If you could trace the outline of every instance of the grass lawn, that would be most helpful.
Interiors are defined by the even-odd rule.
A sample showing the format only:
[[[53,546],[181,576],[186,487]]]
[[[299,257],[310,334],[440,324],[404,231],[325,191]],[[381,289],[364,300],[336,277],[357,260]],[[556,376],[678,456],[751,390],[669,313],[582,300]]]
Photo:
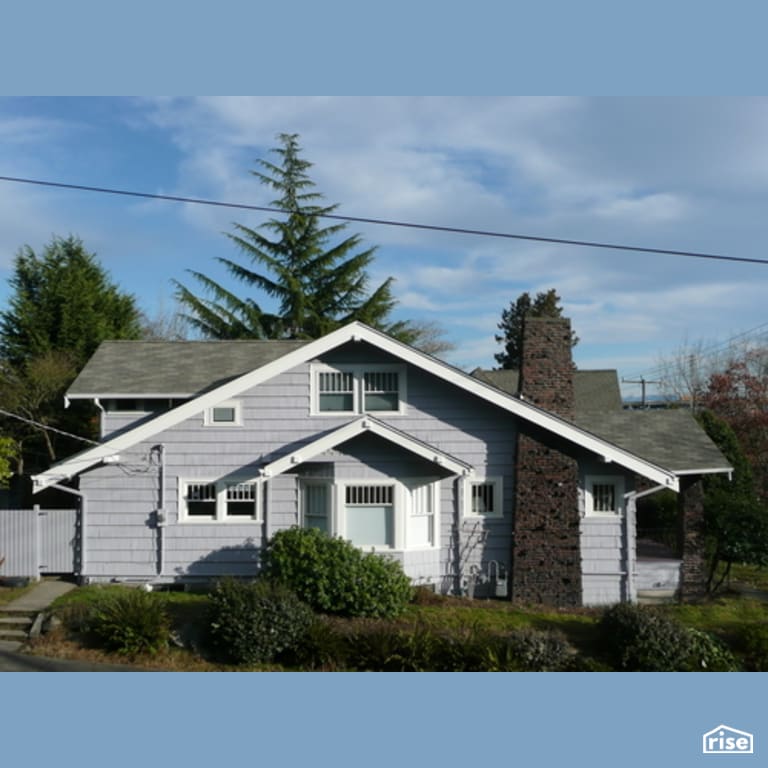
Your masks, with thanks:
[[[503,635],[521,629],[554,632],[563,637],[574,652],[586,658],[597,658],[595,650],[600,609],[562,609],[523,608],[499,601],[471,600],[423,594],[396,619],[385,621],[332,619],[332,626],[339,632],[359,631],[361,627],[379,629],[382,634],[417,636],[419,632],[454,633],[457,638],[486,633]],[[172,647],[153,656],[143,656],[132,661],[139,666],[158,670],[195,671],[234,670],[243,668],[213,663],[188,647],[199,647],[206,618],[208,600],[206,595],[181,592],[159,592],[156,598],[164,602],[176,635],[185,641],[186,648]],[[733,595],[726,595],[699,604],[662,606],[659,611],[683,624],[712,634],[725,642],[738,657],[742,649],[740,644],[746,628],[765,628],[768,623],[768,603]],[[32,651],[44,655],[104,662],[125,662],[125,657],[105,652],[81,643],[76,636],[60,627],[36,641]],[[59,615],[81,612],[111,593],[118,593],[129,588],[117,586],[91,586],[76,589],[57,600],[54,607]],[[280,670],[281,665],[264,665],[253,669]]]

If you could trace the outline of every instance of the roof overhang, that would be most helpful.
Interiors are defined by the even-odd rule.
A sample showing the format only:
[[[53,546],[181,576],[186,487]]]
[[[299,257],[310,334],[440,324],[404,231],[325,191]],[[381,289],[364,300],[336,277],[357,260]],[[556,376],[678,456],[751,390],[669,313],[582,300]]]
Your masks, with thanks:
[[[363,434],[372,434],[384,439],[444,469],[451,474],[462,475],[470,475],[474,472],[472,466],[422,441],[416,439],[404,432],[393,428],[369,416],[364,416],[341,427],[262,467],[260,471],[261,476],[266,478],[278,475],[296,466]]]
[[[56,482],[60,482],[104,461],[106,457],[120,452],[154,436],[198,414],[222,401],[230,399],[286,371],[350,342],[366,342],[406,362],[533,424],[558,435],[568,441],[675,491],[679,490],[679,482],[675,473],[651,463],[594,435],[570,422],[472,377],[463,371],[415,349],[361,323],[354,322],[294,349],[277,359],[225,383],[97,446],[63,461],[33,478],[33,494]]]

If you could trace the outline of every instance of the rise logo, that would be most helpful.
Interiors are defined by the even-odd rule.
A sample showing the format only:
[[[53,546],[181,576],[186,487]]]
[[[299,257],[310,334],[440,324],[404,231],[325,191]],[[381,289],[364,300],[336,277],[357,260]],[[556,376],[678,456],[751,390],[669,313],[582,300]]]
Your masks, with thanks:
[[[752,734],[726,726],[721,724],[703,735],[703,754],[754,754],[754,738]]]

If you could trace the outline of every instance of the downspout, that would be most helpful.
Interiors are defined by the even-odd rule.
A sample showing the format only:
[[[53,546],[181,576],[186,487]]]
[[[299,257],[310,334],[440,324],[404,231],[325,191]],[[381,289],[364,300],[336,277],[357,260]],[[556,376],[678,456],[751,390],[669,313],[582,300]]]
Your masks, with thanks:
[[[80,501],[80,571],[79,575],[81,583],[87,579],[86,573],[87,567],[87,499],[85,493],[59,484],[53,484],[50,486],[56,489],[79,497]]]
[[[158,507],[155,513],[155,519],[157,535],[157,574],[160,578],[164,574],[165,544],[163,530],[166,524],[165,501],[165,470],[164,461],[165,447],[162,443],[153,447],[153,451],[157,453],[159,465],[158,468],[158,481],[159,485],[158,496]]]

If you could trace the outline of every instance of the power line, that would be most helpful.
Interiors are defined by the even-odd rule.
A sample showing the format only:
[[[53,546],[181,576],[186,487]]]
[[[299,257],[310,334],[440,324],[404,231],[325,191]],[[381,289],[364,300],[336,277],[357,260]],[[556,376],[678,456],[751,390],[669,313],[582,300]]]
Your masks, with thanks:
[[[0,409],[0,415],[1,415],[21,421],[36,427],[42,429],[68,437],[72,438],[94,445],[102,445],[99,442],[55,428],[13,413]]]
[[[624,251],[661,255],[670,255],[722,261],[768,265],[768,259],[732,256],[692,251],[686,251],[592,241],[483,230],[364,217],[317,212],[317,217],[349,222],[459,234],[506,239]],[[150,193],[18,177],[0,176],[1,181],[124,196],[253,211],[281,214],[291,214],[290,210],[272,207],[229,202],[200,198]]]
[[[692,354],[699,360],[711,356],[733,344],[737,340],[747,337],[763,329],[768,328],[768,322],[766,322],[747,330],[734,335],[723,341],[712,344],[699,350],[691,350],[688,355]],[[667,366],[663,363],[632,375],[639,377],[663,373]]]

